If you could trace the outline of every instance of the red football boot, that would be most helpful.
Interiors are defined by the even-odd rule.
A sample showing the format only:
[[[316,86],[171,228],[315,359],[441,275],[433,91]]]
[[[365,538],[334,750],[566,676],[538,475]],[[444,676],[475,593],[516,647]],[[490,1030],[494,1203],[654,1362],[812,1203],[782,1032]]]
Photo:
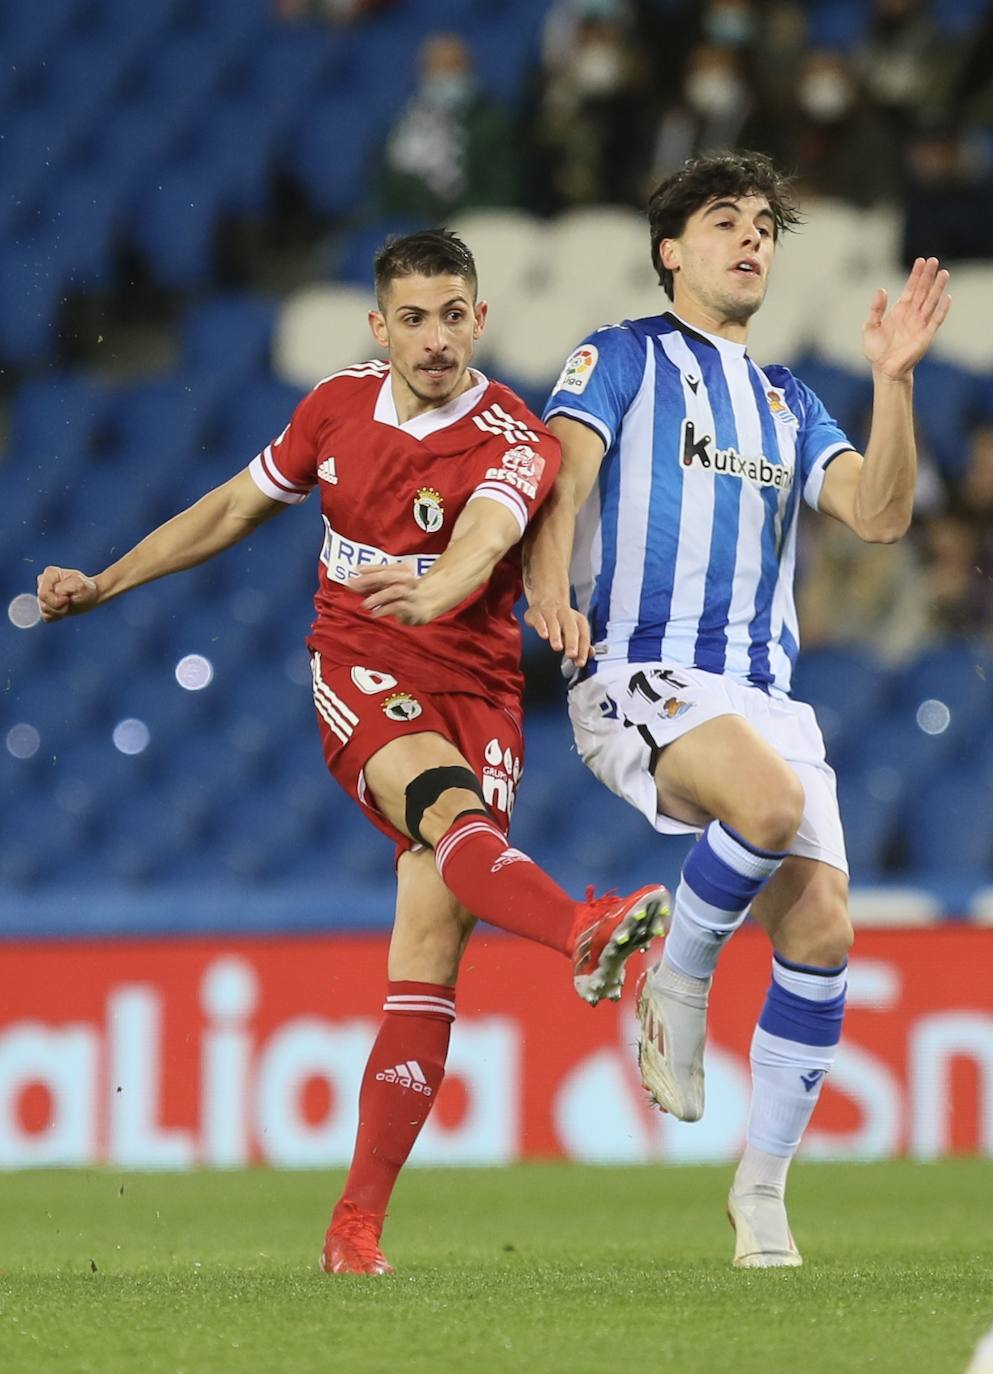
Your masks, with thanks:
[[[328,1274],[386,1275],[396,1272],[381,1251],[379,1243],[384,1217],[361,1209],[353,1203],[343,1200],[335,1208],[326,1235],[320,1258],[321,1269]]]
[[[587,890],[587,901],[579,907],[573,938],[574,985],[578,994],[593,1006],[604,996],[615,1001],[620,998],[627,959],[635,952],[644,951],[655,937],[663,933],[664,921],[670,910],[670,896],[665,886],[647,886],[623,898],[612,893],[595,900],[592,887]]]

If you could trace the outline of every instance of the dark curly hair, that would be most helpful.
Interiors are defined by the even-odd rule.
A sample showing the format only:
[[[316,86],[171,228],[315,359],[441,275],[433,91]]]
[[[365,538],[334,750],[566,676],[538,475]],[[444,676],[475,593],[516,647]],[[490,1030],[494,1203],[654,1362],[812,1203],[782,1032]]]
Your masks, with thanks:
[[[673,273],[662,265],[659,253],[661,241],[681,236],[688,219],[694,212],[715,200],[727,198],[733,200],[752,195],[765,196],[773,217],[775,238],[799,224],[802,218],[792,195],[792,178],[780,173],[769,158],[761,153],[744,149],[710,154],[689,160],[676,172],[659,184],[650,196],[647,209],[651,239],[651,257],[660,282],[670,300],[673,300]]]
[[[436,228],[388,238],[374,258],[374,277],[377,302],[382,306],[386,289],[394,279],[411,275],[436,276],[448,274],[463,278],[470,288],[474,302],[477,294],[477,271],[472,253],[456,234],[444,228]]]

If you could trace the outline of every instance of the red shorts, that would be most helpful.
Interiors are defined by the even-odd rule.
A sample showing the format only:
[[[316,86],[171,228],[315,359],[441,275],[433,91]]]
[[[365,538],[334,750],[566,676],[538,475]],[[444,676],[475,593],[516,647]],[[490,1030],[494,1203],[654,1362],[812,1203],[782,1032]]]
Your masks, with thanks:
[[[363,770],[368,760],[381,748],[398,737],[425,732],[436,732],[458,747],[481,784],[487,804],[501,828],[507,831],[523,764],[522,712],[515,713],[480,696],[464,693],[430,693],[404,686],[403,679],[362,666],[340,667],[323,665],[319,653],[312,654],[313,691],[325,761],[331,774],[377,827],[397,843],[399,854],[415,844],[375,808],[367,794]]]

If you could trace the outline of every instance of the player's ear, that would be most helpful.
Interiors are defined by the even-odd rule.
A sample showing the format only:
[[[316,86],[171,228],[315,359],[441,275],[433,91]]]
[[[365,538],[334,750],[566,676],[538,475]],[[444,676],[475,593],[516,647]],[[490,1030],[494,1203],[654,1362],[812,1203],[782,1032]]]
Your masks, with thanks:
[[[667,238],[660,241],[658,251],[658,256],[662,267],[671,272],[677,270],[680,266],[680,246],[678,240]]]
[[[483,332],[488,314],[488,302],[483,300],[476,303],[473,309],[474,317],[473,338],[478,339]]]
[[[377,310],[369,310],[368,315],[368,321],[373,336],[377,344],[384,348],[388,348],[388,333],[384,316]]]

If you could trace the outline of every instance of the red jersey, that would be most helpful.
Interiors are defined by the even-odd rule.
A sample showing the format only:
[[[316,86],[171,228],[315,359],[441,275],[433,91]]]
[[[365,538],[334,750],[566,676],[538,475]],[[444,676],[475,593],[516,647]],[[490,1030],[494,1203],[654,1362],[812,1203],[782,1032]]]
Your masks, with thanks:
[[[428,692],[470,692],[515,705],[522,690],[519,628],[512,610],[522,590],[519,543],[497,563],[488,582],[450,611],[425,626],[406,626],[388,618],[375,618],[363,609],[359,595],[342,585],[356,570],[401,560],[423,575],[446,548],[457,517],[469,501],[482,497],[500,502],[515,515],[522,533],[551,487],[560,465],[559,443],[511,390],[472,371],[473,386],[450,402],[399,424],[386,363],[370,360],[326,378],[301,401],[285,431],[250,463],[250,473],[263,494],[291,505],[299,502],[318,486],[324,530],[315,600],[316,616],[308,643],[327,664],[362,665],[399,676]]]

